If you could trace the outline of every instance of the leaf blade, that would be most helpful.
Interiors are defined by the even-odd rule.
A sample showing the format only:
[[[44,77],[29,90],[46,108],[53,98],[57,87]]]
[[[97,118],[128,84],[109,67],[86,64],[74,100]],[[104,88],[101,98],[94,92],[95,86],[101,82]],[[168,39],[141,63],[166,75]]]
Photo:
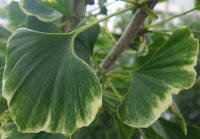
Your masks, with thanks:
[[[18,127],[19,131],[36,133],[42,131],[65,134],[66,136],[70,136],[75,130],[84,126],[88,126],[94,119],[101,106],[102,100],[100,84],[94,72],[89,65],[88,65],[82,60],[76,56],[73,50],[74,40],[74,34],[47,34],[20,28],[14,33],[9,41],[7,52],[8,52],[7,57],[6,66],[3,77],[3,96],[8,100],[10,114]]]
[[[196,75],[194,68],[197,62],[198,47],[198,40],[194,39],[191,30],[187,27],[182,27],[173,33],[173,34],[158,50],[149,60],[140,67],[133,72],[132,81],[131,85],[127,94],[122,102],[118,107],[118,118],[122,120],[126,124],[133,127],[147,127],[154,123],[160,116],[160,114],[166,110],[172,102],[171,94],[177,94],[180,90],[189,88],[193,85],[195,81]]]
[[[38,1],[34,0],[20,0],[19,4],[24,13],[31,16],[35,16],[42,21],[46,21],[48,22],[53,21],[61,17],[62,15],[62,14],[48,7],[43,6],[41,2],[42,1],[36,0]]]

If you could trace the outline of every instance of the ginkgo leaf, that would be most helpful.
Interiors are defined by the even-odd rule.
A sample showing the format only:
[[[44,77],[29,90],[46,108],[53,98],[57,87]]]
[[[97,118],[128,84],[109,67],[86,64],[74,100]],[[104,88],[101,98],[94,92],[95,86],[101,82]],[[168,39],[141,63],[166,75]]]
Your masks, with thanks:
[[[73,14],[72,13],[74,5],[74,0],[40,0],[42,3],[52,8],[53,9],[54,9],[62,13],[66,16],[70,18],[71,18]]]
[[[200,128],[196,126],[188,125],[187,124],[188,133],[189,134],[185,135],[180,126],[176,123],[160,118],[159,120],[158,120],[151,126],[156,133],[161,136],[165,139],[199,139],[200,137]]]
[[[0,97],[0,117],[1,117],[4,111],[8,109],[7,102],[3,97]],[[1,122],[0,121],[0,123],[1,123]]]
[[[34,133],[42,131],[53,133],[61,133],[69,136],[77,129],[90,124],[94,119],[98,111],[101,106],[102,100],[101,90],[99,81],[96,75],[89,65],[75,55],[74,50],[74,40],[77,33],[59,34],[53,34],[43,33],[21,28],[19,28],[12,36],[9,40],[7,50],[6,66],[3,77],[3,95],[7,100],[10,114],[17,126],[19,131],[29,133]]]
[[[196,7],[200,7],[200,0],[194,0],[194,6]],[[198,8],[198,12],[200,9],[200,8]]]
[[[25,23],[26,16],[23,12],[19,6],[19,3],[15,1],[11,1],[5,8],[5,13],[3,14],[7,14],[10,24],[10,28],[11,27],[14,29],[18,28],[20,25]]]
[[[97,24],[93,26],[79,34],[75,40],[74,44],[75,46],[75,52],[78,57],[82,59],[87,63],[90,64],[90,58],[89,60],[91,53],[92,55],[94,45],[96,41],[100,31],[100,26]],[[88,37],[89,36],[91,37]]]
[[[193,37],[191,30],[187,27],[179,27],[171,36],[150,58],[150,59],[137,69],[133,71],[132,76],[132,81],[129,89],[126,95],[121,103],[118,107],[118,118],[124,123],[130,126],[135,127],[149,127],[153,123],[160,117],[161,113],[165,111],[169,106],[172,102],[171,94],[178,94],[180,90],[187,89],[193,86],[196,78],[196,73],[193,67],[196,65],[199,48],[198,40]]]
[[[52,22],[44,22],[38,19],[34,16],[28,16],[26,22],[26,27],[29,29],[42,32],[49,33],[59,33],[61,32],[59,27],[56,23]]]
[[[1,118],[1,135],[2,139],[68,139],[68,138],[61,134],[55,134],[43,132],[37,133],[25,133],[19,132],[16,126],[13,121],[9,115],[8,109],[7,112],[6,110]]]
[[[181,128],[185,135],[187,135],[187,126],[184,118],[178,108],[176,104],[175,103],[174,101],[173,103],[170,108],[171,108],[171,110],[175,116],[177,121],[179,124]]]
[[[2,25],[0,25],[0,40],[4,40],[5,39],[6,41],[11,34],[11,30],[8,28]]]
[[[24,13],[26,13],[26,14],[31,16],[35,16],[39,19],[43,21],[52,21],[57,19],[61,17],[62,15],[61,13],[49,7],[43,5],[42,1],[40,0],[20,0],[20,3],[19,4]]]

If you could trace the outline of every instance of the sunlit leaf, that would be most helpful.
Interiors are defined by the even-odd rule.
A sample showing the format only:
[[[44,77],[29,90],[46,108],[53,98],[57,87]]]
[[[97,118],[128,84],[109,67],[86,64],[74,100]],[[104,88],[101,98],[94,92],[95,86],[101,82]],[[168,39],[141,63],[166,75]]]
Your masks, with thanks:
[[[72,13],[74,5],[74,0],[39,0],[43,2],[42,3],[62,13],[66,16],[70,18],[71,18],[73,14]]]
[[[163,139],[199,139],[200,137],[200,128],[195,126],[189,126],[188,124],[187,128],[188,130],[188,134],[186,135],[184,135],[184,133],[179,125],[176,123],[171,122],[163,119],[159,119],[159,120],[155,122],[152,126],[152,127],[155,131],[158,134],[163,137],[165,138]]]
[[[16,126],[13,121],[9,115],[9,112],[7,111],[6,110],[1,118],[2,123],[1,124],[1,135],[2,139],[66,139],[68,138],[63,135],[59,134],[54,134],[42,132],[38,133],[23,133],[19,132]]]
[[[59,33],[60,31],[60,29],[56,23],[52,22],[45,22],[41,21],[35,17],[33,16],[29,16],[27,17],[26,26],[29,30],[30,29],[37,31],[49,33]]]
[[[69,136],[77,129],[90,124],[94,119],[102,103],[101,97],[101,90],[99,81],[94,72],[89,65],[75,55],[74,50],[74,39],[76,34],[72,33],[66,34],[47,34],[20,28],[14,33],[9,41],[9,44],[7,48],[7,55],[6,66],[3,77],[3,95],[8,101],[10,115],[16,124],[19,131],[36,133],[35,132],[45,131],[52,133],[61,133]]]
[[[187,27],[179,27],[171,36],[150,58],[150,59],[137,69],[133,71],[132,76],[132,82],[128,91],[126,95],[121,103],[118,107],[118,118],[122,120],[122,122],[130,126],[135,127],[148,127],[156,121],[160,117],[161,113],[165,111],[172,103],[172,99],[171,94],[178,94],[180,90],[187,89],[193,86],[196,78],[196,73],[194,67],[197,62],[197,56],[199,49],[199,45],[198,40],[193,37],[191,30]]]
[[[42,0],[20,0],[20,6],[21,8],[26,14],[31,16],[35,16],[39,19],[43,21],[52,21],[57,19],[61,17],[63,15],[60,12],[56,11],[53,9],[49,7],[44,6],[41,1]]]

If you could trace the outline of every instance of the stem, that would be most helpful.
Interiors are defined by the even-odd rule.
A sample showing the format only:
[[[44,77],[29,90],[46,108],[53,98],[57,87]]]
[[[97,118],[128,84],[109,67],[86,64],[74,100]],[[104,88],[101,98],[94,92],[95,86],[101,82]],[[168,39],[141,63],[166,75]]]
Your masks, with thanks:
[[[114,101],[119,102],[120,102],[117,98],[109,95],[105,93],[103,93],[103,96]]]
[[[147,30],[147,34],[148,32],[151,33],[155,33],[164,35],[168,36],[172,36],[170,34],[156,30]]]
[[[71,33],[75,33],[76,35],[76,36],[80,33],[94,25],[99,23],[100,22],[104,21],[105,20],[114,16],[122,13],[133,9],[137,9],[139,7],[137,6],[131,6],[129,7],[114,13],[106,16],[100,19],[88,24],[77,29],[71,32]]]
[[[131,20],[127,26],[125,30],[118,41],[117,42],[112,49],[104,59],[101,63],[100,65],[101,69],[103,69],[104,72],[109,72],[111,68],[111,67],[119,56],[120,56],[130,43],[137,37],[141,27],[145,20],[148,15],[143,10],[139,9],[138,10],[133,16]],[[146,3],[149,8],[153,9],[153,7],[157,4],[159,0],[151,0],[151,1]],[[99,71],[97,69],[96,72],[97,76],[101,76]],[[138,6],[133,6],[136,7]]]
[[[131,79],[131,76],[127,76],[119,74],[118,75],[114,74],[110,74],[106,77],[118,78],[129,79]]]
[[[121,1],[127,2],[133,4],[137,4],[138,2],[134,0],[123,0]]]
[[[171,17],[163,20],[157,23],[153,24],[150,25],[145,27],[145,29],[146,29],[160,25],[173,19],[180,16],[184,15],[197,9],[200,8],[200,7],[196,7],[192,9],[184,12],[182,13]]]
[[[148,139],[142,130],[143,129],[138,128],[138,130],[144,139]]]
[[[114,104],[106,99],[103,99],[103,101],[104,101],[108,104],[114,108],[116,107],[115,104]]]
[[[111,79],[108,79],[108,83],[113,91],[116,95],[120,101],[120,103],[122,99],[121,96],[114,86],[110,80]]]
[[[95,59],[95,55],[93,53],[92,58],[92,59],[96,68],[100,71],[101,75],[104,75],[104,71],[100,68],[99,64],[97,63]]]
[[[104,23],[104,28],[107,34],[115,45],[116,41],[117,42],[112,34],[112,33],[109,32],[107,25],[107,20],[106,20],[102,23]]]

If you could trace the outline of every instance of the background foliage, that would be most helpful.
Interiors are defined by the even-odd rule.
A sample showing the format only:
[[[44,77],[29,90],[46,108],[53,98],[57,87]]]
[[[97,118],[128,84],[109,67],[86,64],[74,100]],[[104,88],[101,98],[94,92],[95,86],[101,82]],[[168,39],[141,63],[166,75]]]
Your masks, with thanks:
[[[131,72],[134,67],[134,63],[137,59],[137,57],[145,55],[149,52],[149,47],[162,44],[163,42],[167,40],[174,30],[183,25],[190,27],[194,34],[195,38],[200,39],[200,16],[194,17],[185,15],[179,18],[178,24],[171,22],[167,22],[152,28],[139,35],[127,48],[125,51],[115,63],[111,73],[107,73],[105,77],[101,77],[100,80],[102,88],[103,100],[103,105],[93,122],[88,126],[77,130],[72,136],[72,138],[79,139],[85,138],[90,139],[96,138],[98,139],[111,138],[128,139],[132,138],[136,139],[141,137],[145,138],[160,139],[164,138],[167,139],[196,139],[200,138],[200,112],[200,91],[199,93],[200,85],[199,77],[200,71],[199,59],[195,69],[197,73],[197,78],[194,86],[188,90],[183,90],[177,95],[172,97],[175,108],[170,107],[167,111],[162,114],[161,118],[148,128],[143,129],[130,127],[122,123],[118,118],[116,112],[116,108],[120,103],[118,94],[123,97],[128,90],[131,83]],[[0,25],[0,77],[2,78],[5,64],[6,54],[6,47],[9,36],[19,27],[23,27],[41,32],[52,33],[59,33],[63,32],[63,27],[69,31],[73,30],[89,22],[96,20],[98,15],[107,15],[106,1],[99,1],[100,12],[95,15],[88,13],[84,16],[81,14],[74,11],[70,6],[69,11],[65,11],[64,5],[60,5],[48,4],[51,8],[45,7],[46,15],[42,15],[36,12],[40,10],[29,9],[30,3],[24,3],[28,5],[19,7],[19,3],[15,1],[12,1],[0,9],[0,18],[8,21],[7,25]],[[94,69],[98,68],[98,66],[112,48],[121,35],[116,30],[124,31],[124,30],[133,14],[133,10],[116,16],[121,20],[116,20],[113,31],[109,32],[106,22],[101,26],[97,25],[79,34],[75,41],[75,53],[86,62]],[[28,134],[19,132],[9,115],[5,99],[1,97],[0,102],[0,122],[1,124],[0,131],[2,139],[6,138],[33,139],[49,139],[54,138],[63,139],[67,137],[60,134],[54,134],[42,132],[35,134]],[[145,26],[156,21],[151,21],[151,18],[147,18]],[[199,6],[199,1],[196,0],[195,7]],[[73,5],[75,3],[67,3],[66,6]],[[63,17],[67,18],[63,22]],[[187,127],[187,136],[185,136],[186,132]],[[40,5],[42,9],[44,5]],[[57,10],[52,10],[52,8]]]

